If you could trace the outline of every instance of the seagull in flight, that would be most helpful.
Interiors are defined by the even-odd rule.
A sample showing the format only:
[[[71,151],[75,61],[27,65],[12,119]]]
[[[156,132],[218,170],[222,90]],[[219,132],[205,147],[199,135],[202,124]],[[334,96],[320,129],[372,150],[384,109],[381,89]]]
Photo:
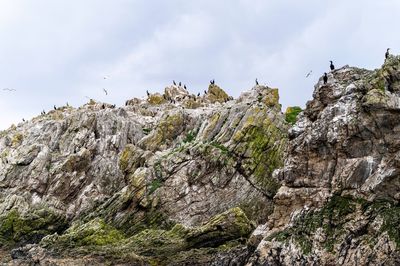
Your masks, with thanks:
[[[16,91],[16,89],[5,88],[2,90],[7,91],[11,91],[9,92],[13,91]]]
[[[108,92],[104,87],[103,90],[104,91],[107,96],[108,94]]]
[[[307,72],[306,78],[308,78],[312,73],[312,69],[308,74]]]

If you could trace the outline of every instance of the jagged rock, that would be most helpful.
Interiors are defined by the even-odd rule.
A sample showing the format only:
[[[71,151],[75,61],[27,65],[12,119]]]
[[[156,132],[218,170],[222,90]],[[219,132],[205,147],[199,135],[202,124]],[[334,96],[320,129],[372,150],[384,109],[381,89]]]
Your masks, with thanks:
[[[247,265],[330,265],[334,264],[347,265],[395,265],[399,263],[400,228],[398,222],[400,218],[398,192],[400,188],[399,169],[399,144],[398,131],[400,124],[398,117],[400,110],[400,96],[397,91],[399,76],[400,57],[391,57],[379,70],[371,71],[345,66],[328,74],[328,84],[323,84],[322,79],[316,84],[312,102],[307,102],[307,108],[299,115],[296,123],[289,131],[290,140],[285,160],[284,167],[274,173],[277,179],[281,180],[282,184],[274,198],[274,210],[266,225],[267,229],[263,231],[264,238],[249,261]]]
[[[11,227],[0,226],[0,239],[6,244],[3,248],[12,248],[38,242],[45,236],[41,247],[46,255],[43,261],[58,263],[69,259],[73,261],[75,253],[70,251],[71,246],[64,246],[56,252],[64,257],[57,262],[45,241],[66,242],[91,252],[116,243],[106,242],[116,234],[126,239],[139,238],[147,233],[154,236],[161,232],[170,232],[175,224],[181,224],[191,232],[187,237],[179,237],[187,246],[177,261],[189,260],[194,252],[210,264],[218,252],[222,261],[235,261],[235,254],[241,254],[242,262],[249,253],[243,244],[255,223],[265,222],[272,209],[271,199],[279,187],[279,183],[272,176],[273,170],[282,166],[288,127],[275,97],[271,105],[257,97],[265,98],[278,93],[269,88],[254,88],[238,100],[234,100],[216,86],[209,89],[210,99],[191,95],[179,85],[165,88],[165,94],[150,94],[149,99],[134,99],[127,102],[125,107],[119,108],[92,100],[80,108],[62,107],[11,128],[0,133],[0,220],[5,219]],[[140,252],[125,261],[145,263],[154,255]],[[47,220],[36,213],[43,209],[50,214]],[[101,255],[97,254],[89,260],[96,264]],[[215,224],[203,227],[213,216]],[[20,228],[13,223],[22,220],[24,227]],[[14,254],[32,254],[22,249]],[[15,214],[23,218],[7,219]],[[235,223],[235,217],[240,218],[241,223]],[[220,253],[217,247],[226,245]],[[236,211],[224,214],[229,209]],[[178,249],[173,242],[171,248]]]

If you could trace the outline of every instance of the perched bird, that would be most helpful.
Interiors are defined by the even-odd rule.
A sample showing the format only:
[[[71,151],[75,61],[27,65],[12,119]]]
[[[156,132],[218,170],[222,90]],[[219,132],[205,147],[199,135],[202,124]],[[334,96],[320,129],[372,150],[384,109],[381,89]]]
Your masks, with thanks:
[[[198,93],[197,96],[200,97],[200,93]]]
[[[102,107],[102,109],[105,109],[105,104],[103,102]]]
[[[256,77],[255,81],[256,85],[259,85],[258,79]]]
[[[181,86],[181,82],[179,82],[179,86]]]
[[[53,110],[57,110],[57,108],[55,104],[53,108],[55,109]]]
[[[26,119],[22,118],[22,121],[25,122],[25,120]]]
[[[332,61],[330,61],[330,69],[333,70],[335,69],[335,66],[334,66]]]
[[[150,94],[148,90],[146,90],[147,96],[150,96]]]
[[[185,86],[184,84],[184,89],[187,90],[186,84]]]
[[[205,96],[207,93],[207,91],[205,89],[204,92]]]
[[[312,69],[308,74],[307,72],[306,78],[308,78],[312,73]]]
[[[389,52],[390,48],[387,48],[387,50],[385,54],[385,59],[389,59],[388,58],[390,54]]]
[[[325,71],[323,78],[324,84],[326,84],[328,79],[327,73]]]
[[[104,87],[103,90],[104,91],[107,96],[108,94],[108,92]]]
[[[213,85],[215,84],[215,80],[214,79],[210,81],[210,84]]]
[[[115,108],[117,106],[114,104],[110,106],[112,107],[110,108]]]
[[[173,81],[173,85],[176,85],[176,83],[174,79]]]

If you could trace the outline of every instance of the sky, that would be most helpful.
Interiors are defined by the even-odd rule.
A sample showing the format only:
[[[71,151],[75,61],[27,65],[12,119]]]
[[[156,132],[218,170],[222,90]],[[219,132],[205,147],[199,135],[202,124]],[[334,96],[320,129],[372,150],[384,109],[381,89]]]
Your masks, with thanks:
[[[189,91],[196,94],[206,89],[211,78],[234,98],[254,86],[255,77],[260,83],[279,89],[283,109],[292,105],[304,106],[312,97],[314,85],[322,74],[329,69],[329,60],[333,60],[337,68],[347,64],[374,70],[382,65],[386,48],[391,47],[393,53],[400,54],[400,36],[398,28],[398,15],[400,11],[400,0],[338,0],[332,1],[310,0],[204,0],[200,1],[182,0],[0,0],[0,130],[38,115],[43,111],[68,103],[75,107],[81,106],[91,98],[120,106],[128,99],[144,96],[147,89],[151,92],[161,92],[175,80],[187,85]],[[312,70],[312,74],[306,79],[306,74]],[[103,87],[108,91],[108,96],[104,94]]]

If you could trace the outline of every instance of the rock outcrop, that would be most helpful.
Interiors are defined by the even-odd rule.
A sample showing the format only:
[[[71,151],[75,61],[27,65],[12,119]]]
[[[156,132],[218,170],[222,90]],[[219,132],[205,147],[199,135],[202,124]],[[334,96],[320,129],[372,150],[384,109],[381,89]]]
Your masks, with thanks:
[[[400,205],[399,151],[400,107],[400,57],[390,57],[380,69],[373,71],[345,66],[328,74],[328,84],[323,84],[322,79],[316,84],[313,100],[307,103],[307,108],[300,114],[297,123],[288,131],[290,139],[284,166],[275,172],[277,179],[281,180],[282,184],[274,198],[274,211],[269,220],[259,234],[264,237],[248,264],[255,265],[398,265],[400,261]]]
[[[84,255],[86,264],[95,264],[106,260],[122,263],[159,263],[180,265],[196,258],[205,265],[219,261],[245,261],[249,254],[245,244],[247,238],[256,225],[265,222],[272,211],[272,199],[279,187],[279,182],[272,177],[272,172],[283,165],[283,152],[286,143],[288,127],[281,112],[276,90],[258,85],[235,101],[216,85],[210,85],[208,93],[198,97],[179,86],[167,87],[164,94],[149,94],[147,99],[134,99],[127,101],[125,107],[116,108],[112,105],[92,101],[79,108],[63,107],[14,126],[0,133],[0,244],[3,249],[14,249],[10,256],[19,263],[32,263],[36,260],[52,264],[77,264]]]

